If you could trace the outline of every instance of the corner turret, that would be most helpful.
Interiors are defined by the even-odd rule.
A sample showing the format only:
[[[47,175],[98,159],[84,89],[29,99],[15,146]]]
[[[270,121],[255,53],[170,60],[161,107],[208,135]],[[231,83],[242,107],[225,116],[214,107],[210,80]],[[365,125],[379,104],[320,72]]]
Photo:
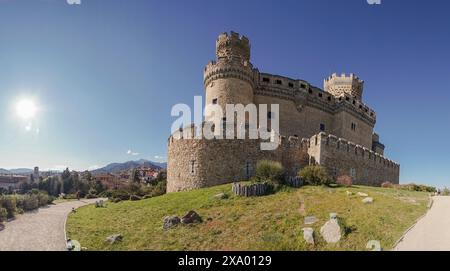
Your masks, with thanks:
[[[336,97],[340,97],[347,93],[355,98],[360,101],[362,101],[363,89],[364,85],[364,81],[362,80],[352,73],[348,77],[345,73],[339,76],[335,73],[324,80],[324,91],[328,92]]]

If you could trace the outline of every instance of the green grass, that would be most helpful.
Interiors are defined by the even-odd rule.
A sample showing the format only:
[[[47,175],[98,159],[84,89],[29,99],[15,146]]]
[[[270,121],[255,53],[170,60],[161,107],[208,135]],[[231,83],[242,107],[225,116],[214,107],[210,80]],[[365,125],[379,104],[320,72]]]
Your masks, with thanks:
[[[187,192],[175,193],[136,202],[107,203],[106,208],[96,208],[91,205],[80,208],[77,213],[71,214],[67,223],[68,237],[80,241],[81,245],[89,250],[290,250],[364,250],[368,240],[380,240],[383,248],[387,250],[391,248],[404,231],[427,211],[428,193],[358,186],[350,188],[335,188],[307,186],[299,189],[286,188],[272,195],[255,198],[243,198],[231,195],[231,184]],[[320,235],[320,228],[329,218],[329,212],[337,212],[345,233],[339,243],[332,245],[325,242]],[[166,231],[162,230],[163,218],[168,215],[182,216],[190,210],[194,210],[202,216],[203,223],[187,226],[181,225]],[[305,243],[302,230],[305,226],[303,222],[306,215],[314,215],[320,220],[314,225],[316,245],[312,246]],[[375,199],[374,204],[364,205],[360,196],[347,196],[346,191],[365,192]],[[106,237],[118,233],[123,235],[123,241],[112,245],[105,242]],[[231,197],[224,200],[215,199],[214,196],[222,191]],[[300,202],[304,203],[304,211],[300,210]]]

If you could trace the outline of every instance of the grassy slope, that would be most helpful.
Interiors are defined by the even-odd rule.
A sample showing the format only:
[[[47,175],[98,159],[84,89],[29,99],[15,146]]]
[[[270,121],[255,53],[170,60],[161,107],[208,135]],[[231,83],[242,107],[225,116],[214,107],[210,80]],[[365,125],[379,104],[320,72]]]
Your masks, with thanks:
[[[390,249],[394,243],[415,220],[426,212],[429,197],[426,193],[367,187],[337,188],[313,187],[308,186],[299,189],[287,188],[273,195],[257,198],[243,198],[232,196],[230,184],[216,187],[187,192],[168,194],[160,197],[134,202],[108,203],[107,208],[83,207],[76,213],[70,215],[67,223],[68,235],[73,239],[78,240],[89,250],[364,250],[368,240],[380,240],[384,249]],[[328,220],[329,212],[336,212],[349,233],[337,244],[329,245],[319,236],[320,227]],[[182,226],[166,231],[162,229],[163,216],[170,215],[182,216],[189,210],[196,210],[204,218],[204,223],[188,226]],[[315,247],[306,244],[303,239],[303,215],[314,215],[320,220],[313,226],[317,243]],[[376,200],[372,205],[363,205],[361,197],[345,195],[347,190],[354,192],[366,192]],[[105,243],[105,237],[120,232],[124,237],[123,241],[112,245]],[[223,191],[232,197],[225,200],[214,199],[213,196]],[[305,203],[305,213],[300,212],[300,201]]]

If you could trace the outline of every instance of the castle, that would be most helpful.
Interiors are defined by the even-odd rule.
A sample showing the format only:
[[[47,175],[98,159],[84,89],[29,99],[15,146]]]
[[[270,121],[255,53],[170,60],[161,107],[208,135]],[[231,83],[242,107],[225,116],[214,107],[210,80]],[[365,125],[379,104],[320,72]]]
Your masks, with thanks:
[[[167,192],[173,192],[193,189],[250,179],[254,174],[257,161],[265,159],[281,162],[286,171],[286,177],[295,176],[300,169],[308,165],[317,164],[326,168],[333,177],[345,175],[351,176],[356,184],[379,186],[384,182],[399,183],[400,165],[384,157],[384,147],[374,129],[377,114],[363,102],[364,82],[354,74],[346,75],[334,74],[324,80],[324,90],[314,86],[305,81],[261,72],[250,63],[250,43],[248,38],[232,32],[220,34],[216,42],[216,50],[217,60],[209,63],[204,70],[205,104],[218,104],[225,111],[225,104],[255,104],[257,107],[262,104],[279,104],[279,147],[272,151],[264,151],[260,149],[260,140],[252,139],[211,139],[184,138],[182,129],[168,137],[168,163]],[[193,134],[197,129],[193,126],[185,127]]]

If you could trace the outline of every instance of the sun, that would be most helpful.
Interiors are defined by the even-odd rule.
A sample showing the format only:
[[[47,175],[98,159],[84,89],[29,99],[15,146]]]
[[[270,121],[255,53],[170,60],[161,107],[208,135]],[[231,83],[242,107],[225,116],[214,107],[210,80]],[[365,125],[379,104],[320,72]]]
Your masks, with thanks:
[[[16,112],[19,117],[23,119],[31,119],[35,117],[37,112],[37,107],[34,101],[29,99],[22,99],[24,100],[20,100],[16,105]]]

